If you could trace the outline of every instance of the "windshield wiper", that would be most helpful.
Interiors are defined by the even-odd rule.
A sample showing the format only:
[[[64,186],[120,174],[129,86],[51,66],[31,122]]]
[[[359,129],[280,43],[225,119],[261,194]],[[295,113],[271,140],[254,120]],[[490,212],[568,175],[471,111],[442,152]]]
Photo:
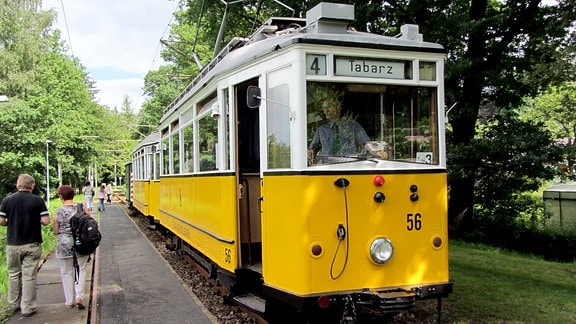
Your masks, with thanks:
[[[359,156],[344,156],[322,155],[318,155],[318,161],[322,163],[317,163],[319,164],[334,164],[349,163],[359,161],[370,161],[376,163],[378,162],[378,159],[374,158],[370,158]]]

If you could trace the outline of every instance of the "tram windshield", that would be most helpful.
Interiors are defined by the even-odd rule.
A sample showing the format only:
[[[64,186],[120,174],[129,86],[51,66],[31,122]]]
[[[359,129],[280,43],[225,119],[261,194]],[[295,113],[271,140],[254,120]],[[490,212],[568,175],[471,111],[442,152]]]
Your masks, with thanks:
[[[388,85],[328,83],[309,82],[307,86],[307,120],[308,164],[312,165],[348,162],[359,159],[372,159],[431,164],[438,164],[437,89],[429,87]]]

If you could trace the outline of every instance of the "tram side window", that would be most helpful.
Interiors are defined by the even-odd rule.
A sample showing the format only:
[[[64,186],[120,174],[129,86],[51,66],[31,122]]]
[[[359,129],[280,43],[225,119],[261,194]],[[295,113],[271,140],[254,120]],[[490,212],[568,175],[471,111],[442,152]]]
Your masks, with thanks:
[[[183,173],[192,173],[194,170],[194,161],[193,156],[194,158],[193,134],[193,125],[191,124],[184,128],[182,133],[183,135],[183,150],[184,148],[183,157]]]
[[[142,179],[141,172],[141,153],[140,150],[137,154],[136,163],[135,162],[134,173],[134,178],[138,180],[140,180]]]
[[[139,152],[138,165],[138,179],[140,180],[144,180],[144,169],[143,164],[144,160],[143,155],[143,151],[141,151]]]
[[[135,160],[133,173],[135,181],[136,180],[140,180],[139,168],[140,158],[138,154]]]
[[[382,159],[432,164],[438,164],[438,139],[436,105],[436,88],[385,85],[321,83],[309,82],[307,91],[308,145],[309,165],[349,162],[360,159]]]
[[[153,178],[152,171],[153,173],[152,167],[153,157],[151,153],[152,148],[153,147],[149,146],[145,148],[144,163],[145,172],[144,177],[145,180],[149,180]]]
[[[268,165],[268,169],[283,168],[290,168],[291,164],[291,158],[290,149],[291,145],[290,138],[290,129],[289,86],[286,84],[282,84],[268,89],[268,96],[269,100],[266,112],[267,114],[267,125]]]
[[[229,94],[228,89],[224,89],[222,92],[223,102],[222,115],[222,123],[223,129],[225,133],[224,140],[225,141],[222,146],[224,151],[224,170],[231,170],[230,159],[230,136],[229,121],[230,115]]]
[[[154,180],[158,180],[159,179],[160,171],[160,152],[159,148],[157,148],[155,153],[154,154],[154,169],[153,178]],[[162,144],[158,144],[159,146]]]
[[[173,161],[172,159],[173,165],[173,172],[174,174],[178,174],[180,173],[180,169],[179,148],[179,134],[180,133],[176,132],[172,134],[172,153]]]
[[[218,120],[208,113],[201,118],[198,122],[199,134],[199,165],[200,171],[206,171],[217,170],[216,152],[218,135]]]
[[[161,142],[162,150],[162,174],[167,176],[170,172],[170,168],[169,170],[170,165],[169,144],[169,140],[170,139],[166,138]]]
[[[138,161],[138,153],[134,154],[132,169],[133,176],[134,180],[138,180],[139,175],[138,174],[138,165],[137,167]]]

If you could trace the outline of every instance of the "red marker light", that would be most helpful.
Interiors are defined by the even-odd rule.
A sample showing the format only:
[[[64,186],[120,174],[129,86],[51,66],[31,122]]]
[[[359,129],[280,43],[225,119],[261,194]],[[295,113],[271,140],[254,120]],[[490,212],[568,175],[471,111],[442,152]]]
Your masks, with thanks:
[[[330,305],[330,300],[328,296],[321,296],[320,298],[319,296],[317,303],[318,301],[318,307],[322,309],[328,308]]]
[[[312,253],[314,256],[318,256],[322,253],[322,249],[321,245],[317,244],[315,244],[312,248]]]
[[[383,176],[378,175],[374,177],[373,181],[375,186],[382,186],[385,182],[384,178],[383,177]]]
[[[435,237],[433,240],[433,246],[436,248],[440,248],[442,246],[443,242],[441,238],[439,237]]]

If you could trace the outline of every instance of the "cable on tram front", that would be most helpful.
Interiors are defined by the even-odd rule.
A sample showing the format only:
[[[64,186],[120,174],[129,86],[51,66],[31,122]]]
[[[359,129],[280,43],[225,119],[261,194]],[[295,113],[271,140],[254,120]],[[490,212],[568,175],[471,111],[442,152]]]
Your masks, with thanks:
[[[347,265],[348,258],[349,254],[349,236],[346,232],[346,228],[349,228],[349,215],[347,198],[346,187],[350,184],[349,180],[343,178],[339,178],[333,183],[338,187],[343,189],[345,209],[345,219],[346,227],[339,223],[336,233],[338,240],[338,244],[331,263],[330,270],[330,275],[333,280],[338,279],[343,273]],[[346,240],[345,261],[338,275],[334,276],[334,265],[336,257],[340,249],[340,245],[345,238]]]

